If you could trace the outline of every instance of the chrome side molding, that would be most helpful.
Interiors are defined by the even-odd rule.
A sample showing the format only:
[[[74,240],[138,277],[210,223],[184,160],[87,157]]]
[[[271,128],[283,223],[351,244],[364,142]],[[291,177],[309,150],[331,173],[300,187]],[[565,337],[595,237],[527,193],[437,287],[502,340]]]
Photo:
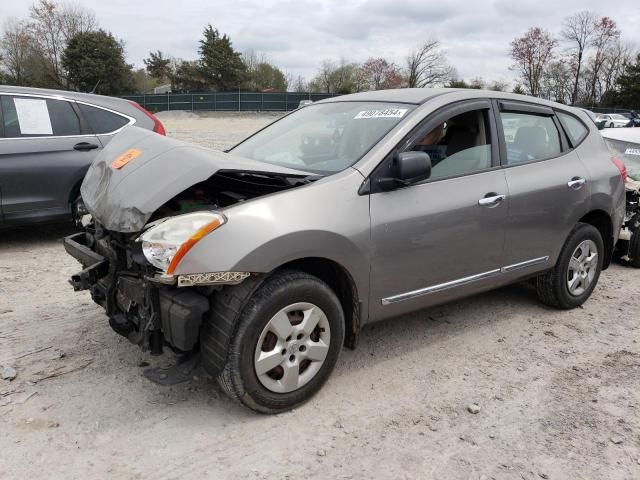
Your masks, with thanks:
[[[382,305],[388,305],[412,299],[426,295],[461,286],[503,274],[541,264],[546,263],[550,256],[544,256],[509,265],[496,269],[462,278],[439,284],[408,292],[403,293],[384,298],[381,301]]]
[[[433,293],[468,284],[497,275],[501,273],[501,269],[497,269],[466,277],[436,285],[408,292],[388,297],[382,299],[382,304],[387,305],[411,299]]]
[[[542,264],[547,262],[550,256],[543,256],[545,257],[540,257],[510,265],[502,267],[501,270],[502,273],[506,273],[517,270],[537,265]]]

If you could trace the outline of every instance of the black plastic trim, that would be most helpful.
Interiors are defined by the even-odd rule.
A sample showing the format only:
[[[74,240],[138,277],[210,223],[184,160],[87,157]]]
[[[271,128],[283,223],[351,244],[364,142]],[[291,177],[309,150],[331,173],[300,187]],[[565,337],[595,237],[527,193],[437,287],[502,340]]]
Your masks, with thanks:
[[[499,100],[498,102],[500,111],[511,112],[517,112],[530,113],[547,116],[554,116],[554,110],[550,107],[523,102],[515,101]]]

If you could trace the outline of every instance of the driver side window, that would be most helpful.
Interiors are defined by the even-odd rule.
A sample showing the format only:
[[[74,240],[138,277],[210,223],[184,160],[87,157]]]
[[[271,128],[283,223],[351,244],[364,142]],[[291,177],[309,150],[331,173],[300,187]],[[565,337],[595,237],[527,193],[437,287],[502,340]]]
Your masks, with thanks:
[[[491,135],[488,109],[477,109],[450,117],[436,126],[415,141],[408,149],[415,151],[424,151],[430,155],[432,166],[431,179],[437,179],[456,176],[478,172],[491,168]]]

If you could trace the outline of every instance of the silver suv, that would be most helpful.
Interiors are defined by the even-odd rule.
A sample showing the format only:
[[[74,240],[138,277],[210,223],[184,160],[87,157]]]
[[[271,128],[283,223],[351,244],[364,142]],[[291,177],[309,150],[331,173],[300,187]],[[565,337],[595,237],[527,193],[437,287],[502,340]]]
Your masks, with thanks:
[[[543,303],[563,310],[579,306],[591,295],[602,269],[608,267],[624,214],[624,189],[620,165],[612,161],[598,129],[583,112],[561,105],[519,95],[471,90],[405,89],[362,93],[321,101],[294,111],[224,153],[184,144],[132,126],[111,141],[89,169],[80,191],[93,218],[85,232],[65,238],[65,247],[85,268],[70,280],[76,290],[89,290],[94,301],[104,307],[114,330],[156,354],[166,345],[179,352],[200,353],[203,366],[233,398],[259,412],[276,412],[294,407],[312,396],[329,377],[343,345],[354,348],[364,325],[523,280],[532,280]]]

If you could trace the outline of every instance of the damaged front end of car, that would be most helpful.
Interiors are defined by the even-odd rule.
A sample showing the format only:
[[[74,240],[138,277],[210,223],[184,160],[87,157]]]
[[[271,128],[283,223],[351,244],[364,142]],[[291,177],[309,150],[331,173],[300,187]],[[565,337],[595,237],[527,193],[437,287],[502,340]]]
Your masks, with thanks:
[[[84,231],[65,237],[65,250],[82,264],[83,269],[71,277],[70,283],[76,291],[88,290],[93,300],[104,308],[112,329],[153,354],[161,354],[165,345],[178,352],[188,352],[197,348],[200,328],[204,317],[211,308],[210,298],[214,290],[240,283],[256,272],[236,271],[216,271],[204,265],[199,270],[176,273],[176,268],[188,253],[200,240],[228,223],[225,209],[235,204],[303,185],[311,181],[308,173],[274,167],[274,171],[262,172],[263,164],[185,144],[132,127],[114,138],[91,166],[81,188],[82,197],[90,214],[83,219]]]

